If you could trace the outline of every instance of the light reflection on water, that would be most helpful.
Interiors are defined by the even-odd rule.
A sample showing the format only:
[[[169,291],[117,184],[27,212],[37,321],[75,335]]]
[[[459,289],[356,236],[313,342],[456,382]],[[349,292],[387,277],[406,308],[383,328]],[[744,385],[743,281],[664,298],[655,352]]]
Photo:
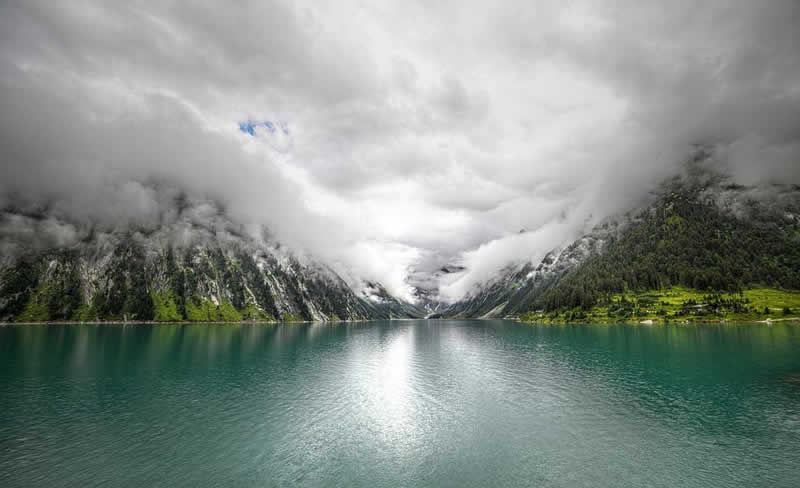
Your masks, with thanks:
[[[666,327],[606,326],[534,327],[501,321],[398,321],[327,325],[284,325],[32,326],[0,327],[0,486],[149,485],[366,486],[796,486],[800,461],[800,407],[800,329],[797,325]]]

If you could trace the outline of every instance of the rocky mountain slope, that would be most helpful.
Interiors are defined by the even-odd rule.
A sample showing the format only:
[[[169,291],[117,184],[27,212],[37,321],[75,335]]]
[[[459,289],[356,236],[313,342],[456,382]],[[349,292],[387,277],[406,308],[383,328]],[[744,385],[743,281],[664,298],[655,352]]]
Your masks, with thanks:
[[[421,318],[429,314],[426,309],[420,304],[413,304],[399,299],[390,294],[383,285],[377,282],[367,281],[364,285],[361,290],[360,296],[365,300],[373,311],[373,313],[382,318]]]
[[[678,286],[709,292],[734,292],[758,286],[789,290],[800,290],[800,187],[788,185],[772,185],[768,187],[749,187],[733,184],[724,177],[704,171],[690,172],[663,184],[644,207],[594,230],[563,249],[552,250],[540,263],[524,263],[508,267],[495,278],[440,314],[444,317],[468,317],[483,318],[517,316],[534,311],[547,312],[580,308],[588,309],[616,294],[628,291],[658,290]]]
[[[522,313],[527,312],[533,300],[559,281],[565,273],[577,266],[591,254],[600,252],[609,232],[607,228],[585,236],[565,248],[552,250],[537,264],[530,262],[510,265],[500,272],[497,277],[484,284],[461,300],[437,311],[433,317],[460,318],[492,318],[515,317]]]
[[[431,271],[413,272],[409,278],[412,285],[414,297],[419,308],[423,309],[428,317],[438,317],[442,312],[448,308],[448,304],[442,302],[439,297],[440,294],[439,285],[441,281],[451,275],[459,273],[465,270],[463,266],[448,264]]]
[[[423,316],[424,312],[391,296],[378,284],[371,285],[380,291],[380,297],[359,296],[331,268],[307,258],[300,258],[275,243],[259,242],[242,234],[202,229],[192,233],[188,242],[176,243],[159,231],[129,230],[88,233],[78,242],[63,246],[33,246],[12,255],[7,251],[0,266],[0,321],[47,321],[142,320],[170,321],[311,320],[318,321],[410,317]],[[21,217],[5,212],[2,217],[5,223]]]
[[[639,293],[681,287],[701,293],[734,293],[758,287],[786,290],[800,290],[800,186],[743,187],[710,172],[690,172],[664,183],[645,204],[623,216],[608,221],[567,246],[550,251],[541,261],[512,264],[454,305],[438,302],[437,280],[464,269],[447,265],[416,284],[416,305],[394,298],[380,283],[368,282],[354,288],[326,265],[288,250],[266,234],[260,240],[224,219],[219,209],[201,215],[190,205],[171,216],[168,222],[147,226],[130,225],[120,229],[70,226],[44,211],[26,213],[14,208],[0,212],[0,321],[124,320],[167,321],[314,320],[319,321],[388,318],[485,318],[518,317],[526,314],[586,310],[606,304],[622,293]]]

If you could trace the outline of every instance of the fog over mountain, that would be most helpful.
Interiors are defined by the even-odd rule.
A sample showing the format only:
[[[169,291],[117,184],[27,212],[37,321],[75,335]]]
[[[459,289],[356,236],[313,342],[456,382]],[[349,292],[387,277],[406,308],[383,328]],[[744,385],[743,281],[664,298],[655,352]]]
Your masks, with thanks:
[[[660,182],[679,171],[701,148],[708,156],[704,164],[742,184],[800,183],[800,5],[797,1],[549,2],[237,2],[220,9],[217,2],[52,2],[25,0],[0,4],[0,191],[0,250],[6,255],[38,247],[67,246],[98,230],[124,227],[165,231],[178,241],[193,225],[217,229],[237,222],[235,231],[274,241],[328,263],[354,288],[374,280],[398,297],[414,301],[414,286],[437,287],[443,301],[455,301],[514,261],[538,261],[550,250],[573,240],[604,219],[638,204]]]

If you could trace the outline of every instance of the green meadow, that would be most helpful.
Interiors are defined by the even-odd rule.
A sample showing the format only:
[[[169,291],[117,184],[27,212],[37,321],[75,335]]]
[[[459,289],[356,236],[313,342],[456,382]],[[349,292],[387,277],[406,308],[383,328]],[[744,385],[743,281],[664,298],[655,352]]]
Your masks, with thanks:
[[[660,323],[679,322],[709,322],[732,321],[739,322],[789,320],[800,320],[800,292],[768,288],[756,288],[744,290],[740,293],[724,293],[704,291],[682,287],[672,287],[661,290],[649,290],[644,292],[615,294],[600,300],[597,304],[588,309],[578,308],[548,312],[534,311],[521,316],[520,320],[526,322],[549,323],[584,322],[593,323],[646,322]]]

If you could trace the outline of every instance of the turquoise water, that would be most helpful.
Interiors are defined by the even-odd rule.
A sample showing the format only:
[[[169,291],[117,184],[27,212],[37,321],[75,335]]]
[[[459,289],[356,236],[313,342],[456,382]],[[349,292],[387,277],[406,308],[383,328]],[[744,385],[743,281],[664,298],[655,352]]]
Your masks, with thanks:
[[[331,325],[0,326],[0,486],[370,486],[711,487],[800,487],[800,325],[628,326],[579,326],[539,327],[500,321],[398,321]]]

